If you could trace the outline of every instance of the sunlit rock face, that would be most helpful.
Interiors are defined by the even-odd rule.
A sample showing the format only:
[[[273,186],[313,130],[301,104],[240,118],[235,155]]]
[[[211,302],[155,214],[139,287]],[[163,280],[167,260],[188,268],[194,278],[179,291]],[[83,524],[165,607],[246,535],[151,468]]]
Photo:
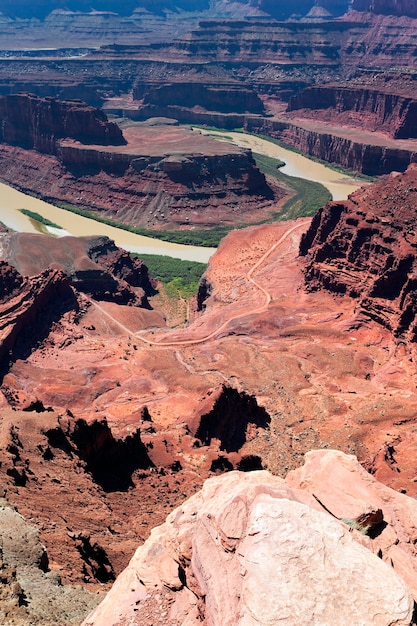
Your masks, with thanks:
[[[233,473],[206,481],[202,490],[169,515],[165,524],[153,530],[149,539],[136,553],[103,602],[84,622],[84,626],[141,624],[148,620],[153,624],[184,625],[265,625],[279,623],[293,626],[301,612],[305,623],[327,625],[357,623],[368,625],[411,624],[413,608],[412,592],[400,575],[412,580],[399,555],[394,562],[399,574],[382,560],[390,560],[381,549],[385,535],[396,553],[393,537],[403,532],[399,517],[403,510],[410,534],[415,531],[411,511],[417,512],[416,502],[380,485],[360,467],[355,458],[335,451],[316,451],[308,454],[305,467],[290,474],[285,481],[266,472]],[[404,550],[404,560],[414,564],[414,549],[405,543],[398,550]],[[382,559],[371,553],[378,550]],[[391,517],[396,505],[397,515]]]
[[[403,175],[392,175],[387,181],[381,181],[370,187],[359,190],[343,203],[329,203],[316,214],[309,229],[301,241],[300,252],[308,257],[304,276],[309,290],[326,289],[335,293],[346,294],[358,299],[358,307],[362,314],[378,321],[392,331],[399,338],[415,340],[417,335],[416,320],[417,285],[416,278],[416,243],[415,222],[417,202],[417,166],[413,164]]]

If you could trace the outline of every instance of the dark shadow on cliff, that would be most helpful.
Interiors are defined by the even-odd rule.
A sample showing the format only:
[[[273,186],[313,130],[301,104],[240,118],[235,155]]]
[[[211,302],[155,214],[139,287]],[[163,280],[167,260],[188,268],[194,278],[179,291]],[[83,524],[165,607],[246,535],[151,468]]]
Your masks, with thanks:
[[[36,287],[41,284],[43,278],[48,278],[48,271],[34,279],[36,286],[32,293],[22,302],[22,306],[18,306],[15,312],[15,317],[11,322],[11,328],[0,346],[0,383],[9,370],[12,363],[19,359],[25,360],[48,336],[54,324],[58,323],[64,314],[71,311],[78,312],[80,307],[75,294],[69,283],[68,278],[63,274],[58,274],[56,279],[46,280],[37,291]]]
[[[131,475],[138,469],[147,469],[154,466],[141,439],[139,430],[123,439],[116,439],[113,434],[106,420],[93,422],[89,424],[81,418],[74,422],[70,420],[66,427],[61,424],[60,428],[51,429],[45,433],[48,438],[49,445],[52,449],[55,447],[60,449],[70,456],[75,455],[85,462],[85,468],[91,475],[94,481],[107,492],[120,491],[126,491],[134,486]]]
[[[195,435],[204,445],[210,445],[212,439],[218,439],[220,443],[220,449],[229,452],[237,452],[246,442],[248,429],[250,425],[256,428],[268,429],[271,419],[264,408],[258,405],[255,397],[223,385],[220,393],[215,401],[211,411],[201,416]]]

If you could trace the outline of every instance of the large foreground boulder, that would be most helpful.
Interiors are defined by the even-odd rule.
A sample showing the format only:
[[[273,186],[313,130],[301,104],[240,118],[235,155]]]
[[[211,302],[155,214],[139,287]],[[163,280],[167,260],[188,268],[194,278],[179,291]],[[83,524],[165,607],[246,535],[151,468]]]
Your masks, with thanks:
[[[391,540],[396,541],[391,519],[384,521],[384,509],[372,500],[377,492],[359,486],[367,484],[368,476],[353,457],[331,451],[318,451],[327,459],[308,465],[336,469],[336,476],[350,474],[353,489],[349,489],[345,516],[343,502],[337,502],[337,513],[330,512],[310,488],[310,477],[292,474],[293,487],[283,480],[264,471],[245,473],[234,472],[208,480],[202,490],[169,515],[165,524],[155,529],[146,543],[138,549],[126,570],[120,575],[107,597],[85,621],[84,626],[112,626],[124,624],[190,626],[205,624],[216,626],[236,626],[313,624],[323,626],[412,624],[414,602],[408,586],[392,568],[365,546],[373,539],[364,535],[372,527],[373,535],[381,536],[389,527]],[[417,503],[392,491],[397,507],[397,517],[401,514],[399,505],[410,500],[417,522]],[[361,527],[361,513],[375,510],[369,527]],[[321,477],[331,492],[334,486],[340,494],[339,486]],[[355,525],[347,515],[360,518]],[[330,505],[336,507],[336,495]],[[369,485],[376,481],[369,475]],[[408,539],[403,535],[397,544]]]

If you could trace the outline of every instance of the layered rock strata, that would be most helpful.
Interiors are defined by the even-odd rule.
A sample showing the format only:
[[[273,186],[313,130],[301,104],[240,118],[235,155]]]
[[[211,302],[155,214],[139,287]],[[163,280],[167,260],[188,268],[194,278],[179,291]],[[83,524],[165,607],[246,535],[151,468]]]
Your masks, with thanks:
[[[20,95],[0,96],[0,142],[35,150],[49,154],[56,154],[58,150],[58,140],[64,137],[69,137],[85,143],[93,143],[103,145],[117,145],[126,143],[121,131],[117,125],[108,121],[104,113],[79,101],[60,101],[53,98],[39,98],[34,95]]]
[[[247,118],[245,126],[249,132],[261,133],[278,139],[304,153],[324,161],[336,163],[348,169],[371,176],[377,176],[396,171],[402,172],[412,163],[417,162],[417,143],[414,141],[408,145],[397,145],[392,141],[386,141],[369,133],[356,129],[339,128],[335,125],[331,128],[325,127],[318,122],[311,121],[307,124],[303,122],[291,122],[284,118],[280,120]]]
[[[252,222],[264,219],[276,210],[276,202],[286,195],[285,190],[271,187],[256,166],[249,150],[242,150],[172,125],[125,127],[124,136],[118,126],[107,121],[103,113],[80,103],[60,103],[52,99],[42,99],[30,96],[9,96],[2,99],[4,109],[2,118],[3,130],[0,146],[1,179],[52,202],[64,203],[98,211],[104,216],[126,224],[151,228],[188,228],[195,224],[202,228],[218,225],[222,222],[233,225],[247,221]],[[19,115],[26,121],[19,126]]]
[[[25,357],[41,341],[47,337],[52,327],[64,316],[75,324],[81,309],[85,309],[86,303],[81,304],[76,292],[84,293],[93,298],[133,306],[149,307],[145,289],[149,294],[153,291],[145,266],[139,259],[132,259],[126,252],[119,250],[108,238],[71,238],[53,239],[42,235],[12,234],[3,236],[2,242],[5,261],[0,261],[0,294],[1,328],[0,361],[2,375],[6,371],[9,361]]]
[[[83,622],[83,626],[142,624],[146,620],[155,625],[231,624],[294,624],[301,613],[307,624],[341,624],[360,623],[366,625],[412,624],[415,589],[416,553],[410,538],[415,535],[416,502],[381,485],[361,468],[354,457],[331,451],[317,451],[307,455],[306,467],[289,474],[285,481],[264,472],[245,474],[233,473],[206,481],[202,490],[169,515],[165,524],[153,530],[149,539],[137,552],[102,604]]]
[[[154,291],[149,278],[147,267],[140,259],[132,257],[126,251],[119,249],[108,237],[73,237],[51,238],[41,234],[17,233],[3,237],[3,257],[25,276],[34,276],[52,267],[65,273],[74,289],[79,292],[84,293],[97,300],[105,300],[126,305],[150,308],[146,297]]]
[[[362,11],[369,11],[377,14],[394,15],[399,17],[404,16],[417,17],[417,8],[413,0],[353,0],[351,7],[353,10]]]
[[[364,188],[352,194],[346,202],[329,203],[316,214],[307,232],[303,235],[300,246],[300,254],[306,257],[305,280],[308,290],[325,289],[338,294],[346,294],[358,300],[358,311],[373,318],[394,332],[398,339],[415,341],[417,337],[416,309],[416,254],[417,242],[415,230],[417,199],[417,166],[413,165],[402,175],[394,175],[386,181],[379,182],[369,188]]]
[[[385,93],[375,89],[357,88],[333,85],[331,86],[309,87],[290,99],[287,110],[299,116],[351,126],[373,131],[382,131],[396,139],[413,138],[417,137],[417,127],[416,123],[417,101],[413,96],[407,97],[392,93]]]
[[[151,85],[151,84],[138,83],[134,86],[132,94],[135,100],[142,100],[144,106],[151,105],[160,107],[173,106],[192,108],[193,107],[202,107],[207,110],[238,114],[248,112],[258,114],[264,113],[264,107],[261,100],[254,90],[248,88],[237,82],[224,85],[220,83],[205,84],[200,81],[196,82],[181,82],[177,82]]]
[[[4,261],[0,261],[0,292],[2,296],[0,303],[1,312],[0,337],[0,374],[4,374],[11,360],[24,357],[43,339],[47,336],[53,323],[68,311],[77,312],[79,306],[65,274],[61,271],[54,269],[49,269],[31,278],[24,278],[12,267]]]

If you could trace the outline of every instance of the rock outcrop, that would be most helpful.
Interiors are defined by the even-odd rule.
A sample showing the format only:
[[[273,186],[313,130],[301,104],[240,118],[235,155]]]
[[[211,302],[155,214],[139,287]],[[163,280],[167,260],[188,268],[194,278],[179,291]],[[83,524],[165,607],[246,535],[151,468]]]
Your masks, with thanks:
[[[58,154],[58,140],[67,137],[86,143],[91,143],[103,145],[118,145],[126,143],[119,127],[115,124],[108,121],[104,113],[79,101],[60,101],[53,98],[41,98],[31,95],[18,95],[0,96],[0,142],[49,154]]]
[[[358,311],[375,319],[392,331],[400,339],[417,340],[416,248],[417,244],[415,229],[417,198],[417,166],[413,165],[402,175],[394,175],[388,180],[379,182],[369,188],[364,188],[352,194],[346,202],[329,203],[316,214],[309,229],[303,237],[300,246],[300,254],[306,256],[305,281],[308,289],[314,290],[323,288],[338,294],[345,294],[358,299]]]
[[[108,237],[73,237],[51,238],[43,234],[14,233],[4,238],[3,243],[4,249],[3,258],[13,265],[17,271],[27,277],[39,274],[51,268],[65,273],[71,285],[77,292],[84,293],[97,300],[104,300],[132,306],[150,307],[147,298],[153,291],[146,266],[140,259],[132,257],[125,251],[120,249]]]
[[[4,261],[0,261],[0,292],[2,296],[0,303],[1,316],[0,329],[0,375],[4,374],[11,360],[18,358],[23,358],[43,339],[47,336],[53,323],[65,313],[71,312],[75,314],[79,307],[77,300],[66,276],[63,272],[56,269],[48,269],[41,273],[30,278],[24,278],[12,267]]]
[[[154,126],[126,123],[123,130],[128,145],[110,146],[86,144],[72,138],[57,139],[57,154],[40,154],[36,151],[0,143],[1,180],[54,203],[62,203],[98,212],[101,216],[126,224],[149,229],[186,229],[195,226],[202,228],[217,226],[220,222],[232,225],[261,221],[277,211],[277,203],[288,193],[277,185],[271,186],[257,167],[250,151],[220,142],[178,125],[160,124]]]
[[[307,455],[306,466],[290,474],[285,481],[265,472],[233,473],[206,481],[202,490],[169,515],[165,524],[153,530],[149,539],[136,553],[101,605],[83,622],[83,626],[100,626],[130,624],[177,625],[209,624],[227,626],[235,624],[265,625],[277,622],[292,625],[302,616],[304,623],[326,625],[360,623],[366,625],[412,624],[414,608],[416,555],[412,540],[416,532],[417,503],[379,484],[361,468],[354,457],[333,451],[317,451]],[[352,528],[362,529],[366,535]]]
[[[3,235],[3,259],[0,263],[0,286],[1,336],[0,353],[1,373],[5,372],[10,360],[26,357],[34,347],[48,335],[52,327],[64,316],[76,323],[81,307],[77,293],[84,293],[97,300],[104,300],[121,304],[149,308],[147,295],[153,292],[146,266],[138,259],[134,259],[127,253],[117,248],[112,241],[104,237],[66,238],[54,239],[44,235],[18,234]]]

